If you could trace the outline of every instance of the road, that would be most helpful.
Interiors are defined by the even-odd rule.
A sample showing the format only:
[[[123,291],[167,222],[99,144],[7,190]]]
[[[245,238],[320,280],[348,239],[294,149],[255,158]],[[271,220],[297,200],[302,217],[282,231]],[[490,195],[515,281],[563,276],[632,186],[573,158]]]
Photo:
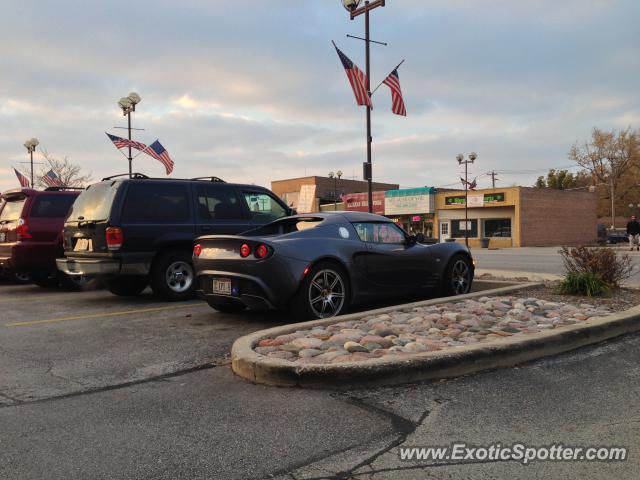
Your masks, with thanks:
[[[492,270],[514,272],[523,272],[543,274],[562,275],[564,271],[561,257],[559,253],[559,247],[524,247],[517,248],[493,250],[481,249],[473,249],[472,253],[477,263],[475,267],[479,270]],[[630,252],[625,246],[608,247],[621,254],[629,254],[631,260],[635,266],[635,272],[626,284],[630,286],[640,286],[640,252],[636,251]]]
[[[634,478],[640,464],[638,453],[640,433],[640,336],[631,336],[604,345],[510,369],[497,370],[444,382],[350,391],[287,389],[253,385],[234,376],[229,367],[229,347],[238,336],[289,321],[279,314],[223,315],[196,301],[179,304],[160,303],[149,295],[126,299],[116,298],[103,291],[69,293],[28,286],[0,285],[0,479],[126,479],[306,479],[356,478],[360,479],[465,478]],[[516,462],[434,465],[428,462],[409,463],[398,460],[398,446],[442,446],[454,441],[478,444],[522,442],[536,446],[556,442],[572,445],[619,445],[631,448],[628,461],[620,463],[561,463],[541,462],[525,467]]]

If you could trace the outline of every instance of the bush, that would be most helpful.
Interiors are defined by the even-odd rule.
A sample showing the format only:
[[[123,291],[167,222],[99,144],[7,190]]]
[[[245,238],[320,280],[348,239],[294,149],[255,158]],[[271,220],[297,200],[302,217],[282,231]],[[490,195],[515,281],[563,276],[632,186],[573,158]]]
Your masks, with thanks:
[[[590,297],[597,296],[609,290],[608,286],[600,276],[592,273],[577,273],[573,272],[567,274],[563,281],[560,284],[560,293],[564,294],[579,295],[586,295]]]
[[[621,255],[617,255],[615,251],[605,247],[591,247],[580,246],[576,247],[563,247],[560,252],[563,260],[564,267],[567,273],[567,278],[572,274],[590,274],[599,277],[608,287],[615,288],[619,286],[622,281],[629,278],[634,273],[634,267],[629,256],[625,254]]]

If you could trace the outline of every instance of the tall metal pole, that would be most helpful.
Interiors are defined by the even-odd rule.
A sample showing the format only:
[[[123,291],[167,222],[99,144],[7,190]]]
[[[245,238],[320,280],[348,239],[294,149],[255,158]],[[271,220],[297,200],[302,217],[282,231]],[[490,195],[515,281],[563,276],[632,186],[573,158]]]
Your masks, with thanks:
[[[334,177],[334,195],[333,193],[334,199],[334,211],[337,211],[337,177]]]
[[[615,230],[615,204],[614,189],[614,185],[613,176],[614,175],[610,174],[610,180],[611,202],[611,208],[612,224],[611,228]]]
[[[367,159],[369,175],[368,176],[368,209],[369,213],[373,213],[372,182],[372,162],[371,145],[372,141],[371,132],[371,106],[367,105],[366,112],[367,134]],[[365,1],[365,41],[366,63],[366,87],[369,98],[371,97],[370,80],[370,47],[369,8],[368,10],[369,1]]]
[[[469,162],[465,161],[465,244],[467,248],[468,246],[469,225],[468,218],[468,163]]]
[[[30,156],[31,176],[31,188],[34,188],[34,175],[33,156],[33,149],[31,149],[29,150]]]
[[[132,176],[132,149],[131,144],[129,144],[128,149],[129,174],[130,179]],[[128,122],[128,139],[131,141],[131,110],[129,110],[127,114]]]

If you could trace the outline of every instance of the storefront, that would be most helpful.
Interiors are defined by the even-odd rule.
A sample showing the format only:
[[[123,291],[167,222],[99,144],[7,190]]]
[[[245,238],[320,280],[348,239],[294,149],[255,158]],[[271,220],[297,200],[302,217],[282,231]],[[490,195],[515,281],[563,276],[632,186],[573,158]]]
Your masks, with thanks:
[[[581,191],[566,191],[525,187],[510,187],[499,189],[487,189],[468,192],[468,206],[465,220],[465,191],[440,191],[436,196],[436,222],[438,239],[442,242],[448,239],[455,239],[462,242],[467,234],[470,247],[479,247],[481,238],[489,238],[489,247],[502,248],[507,247],[588,244],[595,241],[597,236],[596,199],[595,194]]]
[[[434,227],[435,189],[431,187],[422,187],[418,188],[391,190],[384,192],[385,202],[384,214],[403,228],[403,229],[412,234],[422,233],[426,238],[433,238],[436,234]]]

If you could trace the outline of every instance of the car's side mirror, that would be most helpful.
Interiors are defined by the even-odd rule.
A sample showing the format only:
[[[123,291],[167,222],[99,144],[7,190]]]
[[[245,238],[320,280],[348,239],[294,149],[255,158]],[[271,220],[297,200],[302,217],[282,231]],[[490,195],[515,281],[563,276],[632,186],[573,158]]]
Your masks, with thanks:
[[[415,235],[415,241],[418,243],[424,243],[425,239],[424,235],[423,233],[419,233]]]
[[[290,216],[293,216],[298,214],[297,210],[293,208],[290,208]]]

